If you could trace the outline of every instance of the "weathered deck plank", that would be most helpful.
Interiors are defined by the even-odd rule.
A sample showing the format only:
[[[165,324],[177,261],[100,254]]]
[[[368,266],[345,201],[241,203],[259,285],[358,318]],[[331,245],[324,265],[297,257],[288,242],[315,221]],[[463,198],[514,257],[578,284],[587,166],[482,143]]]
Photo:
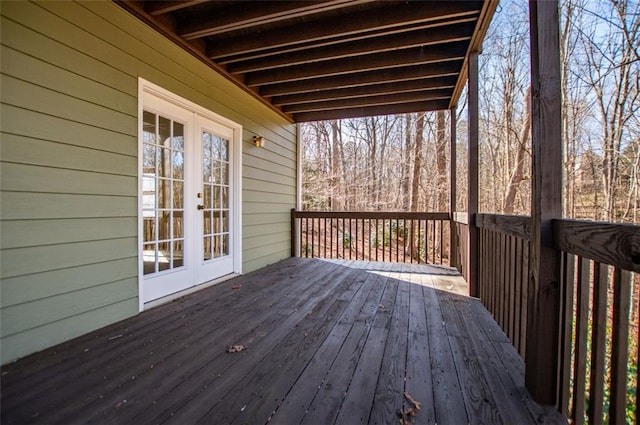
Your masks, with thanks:
[[[402,394],[406,392],[423,405],[413,420],[414,424],[503,423],[558,423],[560,419],[549,410],[536,405],[523,387],[523,367],[520,357],[480,303],[461,294],[465,288],[461,277],[446,267],[291,258],[254,273],[228,281],[2,368],[1,420],[3,424],[56,423],[115,423],[318,424],[398,424],[398,412],[410,406]],[[233,354],[225,353],[231,344],[246,344],[247,350]]]

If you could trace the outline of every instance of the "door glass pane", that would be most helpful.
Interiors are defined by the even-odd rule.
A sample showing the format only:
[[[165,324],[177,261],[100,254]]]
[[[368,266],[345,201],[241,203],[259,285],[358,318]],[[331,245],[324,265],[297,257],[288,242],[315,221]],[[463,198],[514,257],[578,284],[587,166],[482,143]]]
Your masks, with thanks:
[[[145,244],[143,247],[143,256],[144,270],[144,274],[148,274],[156,272],[157,257],[156,252],[156,244]]]
[[[172,165],[173,167],[173,178],[178,179],[184,179],[184,153],[181,151],[173,151]]]
[[[203,234],[205,235],[209,235],[213,232],[211,232],[211,228],[212,214],[210,210],[204,212],[203,225]]]
[[[145,143],[143,146],[143,174],[155,174],[156,166],[156,157],[155,153],[156,150],[155,145]]]
[[[213,253],[214,257],[220,257],[221,255],[221,237],[218,235],[213,237]]]
[[[159,131],[158,135],[159,145],[167,147],[171,147],[171,120],[165,117],[159,116],[158,124],[159,126]]]
[[[216,184],[220,184],[222,183],[221,174],[221,164],[218,160],[214,161],[212,173],[213,178],[212,183]]]
[[[213,144],[212,157],[217,160],[221,159],[220,158],[220,138],[216,136],[212,136]]]
[[[142,178],[143,192],[143,251],[144,273],[148,274],[183,266],[184,226],[184,174],[184,124],[148,111],[143,111],[143,174]]]
[[[229,236],[230,235],[226,234],[222,236],[222,244],[221,249],[222,255],[229,255],[229,251],[228,240]]]
[[[167,148],[158,148],[158,175],[161,177],[171,177],[170,172],[171,172],[170,168],[171,158],[171,150]]]
[[[143,241],[145,242],[156,241],[155,229],[156,231],[155,211],[143,211]]]
[[[206,236],[203,238],[204,256],[204,260],[208,260],[212,258],[212,257],[211,236]]]
[[[184,187],[183,182],[177,181],[173,181],[173,209],[180,209],[184,208],[184,201],[183,197],[184,193]]]
[[[221,213],[220,211],[215,211],[214,214],[214,228],[213,226],[214,233],[219,234],[221,231],[220,223]]]
[[[221,228],[222,233],[227,233],[229,232],[228,219],[228,210],[227,212],[226,210],[221,212],[221,216],[222,230]]]
[[[208,183],[212,183],[212,168],[211,159],[205,157],[203,160],[203,182]]]
[[[158,245],[158,271],[161,271],[169,269],[171,265],[170,262],[171,257],[170,250],[170,242],[166,241],[167,242],[160,242]]]
[[[205,260],[229,255],[228,244],[229,236],[229,220],[228,215],[230,182],[228,157],[229,141],[204,130],[202,134],[202,151],[204,207],[204,226],[203,230],[205,235],[211,234],[212,238],[206,240],[205,247],[211,251],[205,250]]]
[[[168,179],[158,179],[156,182],[158,186],[157,188],[158,208],[166,209],[171,208],[171,181]]]
[[[184,241],[182,240],[178,240],[173,242],[173,262],[172,267],[174,268],[179,267],[184,265],[184,254],[183,249]]]
[[[214,199],[213,200],[213,204],[214,208],[221,208],[221,187],[219,186],[214,186],[213,189],[213,195]]]
[[[228,144],[229,144],[228,140],[222,139],[220,142],[220,159],[224,161],[228,161]]]
[[[181,238],[184,236],[183,227],[183,212],[181,211],[174,211],[173,214],[173,238]]]
[[[173,122],[173,143],[172,145],[173,149],[184,151],[184,125],[180,123]]]
[[[203,204],[206,208],[211,208],[212,206],[212,186],[210,185],[205,185],[203,189],[204,193]]]
[[[220,175],[221,175],[220,179],[220,183],[224,185],[228,185],[229,183],[228,170],[228,164],[226,163],[222,163],[221,166],[221,171]]]
[[[158,211],[158,240],[167,240],[171,239],[171,232],[170,225],[171,227],[170,219],[170,215],[171,215],[170,211]]]

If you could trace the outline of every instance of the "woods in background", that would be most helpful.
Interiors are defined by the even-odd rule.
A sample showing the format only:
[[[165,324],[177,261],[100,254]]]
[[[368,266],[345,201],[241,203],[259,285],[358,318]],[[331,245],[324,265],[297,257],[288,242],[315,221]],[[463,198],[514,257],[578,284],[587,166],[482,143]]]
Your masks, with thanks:
[[[566,0],[561,2],[562,119],[564,154],[564,215],[568,217],[623,222],[640,222],[640,89],[639,85],[640,7],[637,1],[602,1]],[[302,125],[303,173],[303,208],[311,210],[391,211],[448,211],[449,200],[448,189],[450,114],[442,111],[309,123]],[[530,137],[528,19],[526,2],[505,2],[499,7],[485,42],[480,60],[480,211],[510,214],[530,214]],[[465,97],[463,93],[457,113],[457,211],[465,211],[466,173],[466,122]]]

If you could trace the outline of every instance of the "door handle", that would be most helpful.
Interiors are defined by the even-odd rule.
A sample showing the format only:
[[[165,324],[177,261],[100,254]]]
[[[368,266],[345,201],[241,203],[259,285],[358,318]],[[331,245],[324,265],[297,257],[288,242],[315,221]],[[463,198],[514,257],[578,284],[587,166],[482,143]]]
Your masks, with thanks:
[[[197,209],[200,210],[204,210],[205,206],[204,208],[204,205],[197,205]]]

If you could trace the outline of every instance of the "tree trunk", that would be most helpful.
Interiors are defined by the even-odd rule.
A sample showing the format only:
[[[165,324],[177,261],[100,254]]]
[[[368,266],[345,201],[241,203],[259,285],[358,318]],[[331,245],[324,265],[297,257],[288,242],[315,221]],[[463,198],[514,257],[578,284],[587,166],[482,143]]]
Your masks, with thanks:
[[[416,132],[414,156],[414,165],[412,182],[411,201],[410,208],[411,212],[417,212],[418,210],[420,179],[422,164],[423,137],[424,129],[424,113],[419,113],[416,122]],[[418,229],[412,228],[409,233],[410,237],[410,240],[408,245],[412,247],[412,252],[413,258],[417,260],[420,264],[419,236],[417,233]]]
[[[447,182],[447,158],[446,153],[448,145],[445,135],[445,114],[442,110],[436,112],[436,159],[438,176],[437,193],[437,211],[440,212],[447,211],[448,207],[447,190],[446,186]]]
[[[530,105],[531,99],[531,87],[529,87],[525,95],[525,108],[523,116],[523,122],[519,138],[515,161],[515,169],[511,174],[511,176],[507,186],[507,193],[506,195],[503,209],[505,214],[514,214],[515,199],[520,183],[525,180],[524,167],[524,161],[527,154],[527,148],[531,125],[531,109]]]
[[[402,211],[408,211],[410,206],[410,165],[409,161],[411,156],[410,152],[411,144],[411,114],[405,114],[405,134],[404,132],[405,143],[403,151],[402,178],[401,186],[402,200]]]
[[[337,121],[333,120],[330,125],[332,130],[332,143],[331,166],[331,188],[330,209],[334,211],[341,209],[338,202],[340,186],[340,168],[339,153],[340,149],[338,136],[339,130]]]

